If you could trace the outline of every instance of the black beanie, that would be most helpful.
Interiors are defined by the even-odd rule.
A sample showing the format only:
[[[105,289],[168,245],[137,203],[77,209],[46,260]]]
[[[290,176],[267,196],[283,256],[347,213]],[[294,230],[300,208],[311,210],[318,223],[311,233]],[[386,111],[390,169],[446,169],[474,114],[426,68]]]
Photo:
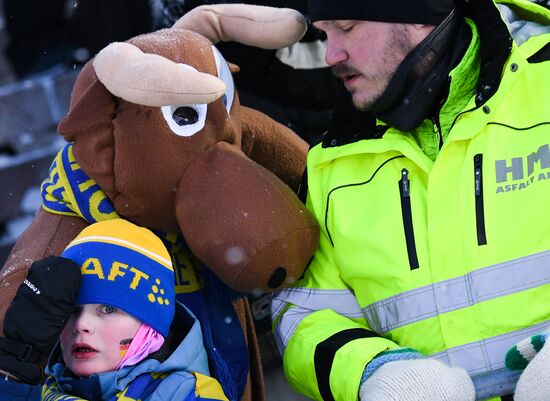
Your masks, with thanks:
[[[445,19],[454,7],[454,0],[340,0],[336,1],[332,0],[308,0],[309,16],[312,22],[323,20],[363,20],[383,22],[424,24],[437,25]]]

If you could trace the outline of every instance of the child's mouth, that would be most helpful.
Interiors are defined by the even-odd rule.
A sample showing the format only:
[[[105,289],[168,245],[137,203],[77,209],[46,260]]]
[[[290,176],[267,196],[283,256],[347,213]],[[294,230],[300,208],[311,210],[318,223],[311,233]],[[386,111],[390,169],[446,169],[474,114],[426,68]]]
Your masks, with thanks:
[[[86,344],[86,345],[75,344],[72,348],[71,351],[71,355],[72,353],[73,357],[78,358],[90,356],[94,353],[97,353],[98,351]]]

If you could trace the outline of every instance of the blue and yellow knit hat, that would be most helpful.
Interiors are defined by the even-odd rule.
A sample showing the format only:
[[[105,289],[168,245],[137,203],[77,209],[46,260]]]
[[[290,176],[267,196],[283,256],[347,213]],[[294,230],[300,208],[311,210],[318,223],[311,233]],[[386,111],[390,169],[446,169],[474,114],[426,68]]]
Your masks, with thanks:
[[[116,219],[95,223],[84,229],[65,249],[62,256],[71,259],[81,266],[81,286],[76,304],[104,304],[119,308],[141,321],[146,323],[166,338],[173,318],[175,309],[174,273],[170,257],[162,241],[149,230],[135,225],[125,220]]]

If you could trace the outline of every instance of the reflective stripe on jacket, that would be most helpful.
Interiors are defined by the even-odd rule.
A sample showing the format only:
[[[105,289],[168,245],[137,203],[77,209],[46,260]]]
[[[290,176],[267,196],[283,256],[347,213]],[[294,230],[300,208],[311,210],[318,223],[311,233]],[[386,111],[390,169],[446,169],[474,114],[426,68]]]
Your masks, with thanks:
[[[531,38],[520,46],[515,45],[499,66],[497,79],[489,77],[489,89],[479,83],[487,79],[486,69],[481,71],[476,93],[458,116],[454,115],[449,133],[434,163],[421,151],[411,134],[388,129],[382,138],[357,141],[336,146],[327,146],[327,141],[314,147],[308,155],[308,206],[318,220],[322,230],[319,249],[304,276],[293,288],[280,292],[273,300],[272,311],[277,341],[284,358],[285,372],[293,387],[314,399],[355,400],[364,366],[378,353],[399,346],[412,347],[427,355],[466,369],[474,377],[502,370],[507,349],[523,338],[550,326],[550,220],[547,214],[550,191],[550,33]],[[550,25],[550,12],[519,1],[516,6],[523,8],[522,16]],[[481,35],[481,53],[492,52]],[[504,26],[499,18],[489,28],[493,31]]]

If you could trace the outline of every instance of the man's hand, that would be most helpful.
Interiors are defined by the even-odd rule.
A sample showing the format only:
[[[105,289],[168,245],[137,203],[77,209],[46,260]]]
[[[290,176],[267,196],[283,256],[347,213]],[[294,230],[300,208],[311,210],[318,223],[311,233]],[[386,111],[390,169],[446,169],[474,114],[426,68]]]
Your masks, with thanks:
[[[395,361],[386,363],[376,370],[360,387],[360,401],[472,401],[476,398],[474,386],[466,371],[460,368],[452,368],[438,361],[429,359],[416,359],[412,360]]]
[[[40,363],[48,356],[55,344],[73,309],[80,285],[80,267],[71,260],[61,257],[51,256],[45,259],[34,262],[31,266],[27,277],[20,286],[13,301],[7,311],[5,316],[3,329],[5,337],[0,339],[0,370],[8,372],[26,382],[34,384],[39,382],[41,375]]]
[[[524,370],[519,379],[515,389],[514,400],[519,401],[547,401],[550,393],[550,348],[546,343],[550,332],[546,331],[526,339],[522,341],[512,348],[507,352],[505,362],[507,367],[512,370]]]

